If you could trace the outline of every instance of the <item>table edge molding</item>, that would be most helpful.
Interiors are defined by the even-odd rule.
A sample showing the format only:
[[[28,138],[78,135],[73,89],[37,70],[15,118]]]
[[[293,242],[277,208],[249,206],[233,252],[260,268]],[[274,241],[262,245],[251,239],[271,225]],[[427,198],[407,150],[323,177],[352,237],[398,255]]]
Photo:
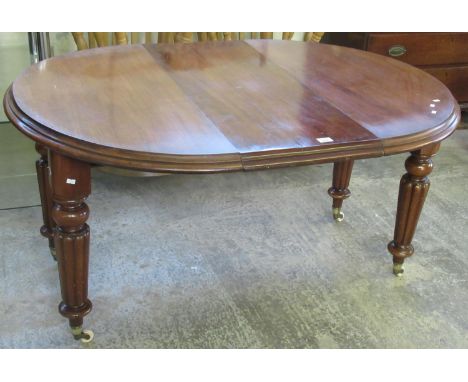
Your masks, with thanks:
[[[57,132],[37,122],[23,112],[16,103],[10,86],[5,93],[3,104],[5,113],[16,128],[33,140],[61,154],[86,162],[129,169],[173,173],[208,173],[227,172],[293,166],[332,162],[345,158],[358,159],[377,157],[396,154],[415,150],[429,144],[440,142],[454,132],[461,118],[461,113],[458,105],[454,103],[454,108],[448,119],[435,127],[417,133],[392,138],[342,144],[335,144],[304,148],[272,150],[248,153],[238,153],[203,155],[182,155],[141,152],[109,147],[83,141]]]

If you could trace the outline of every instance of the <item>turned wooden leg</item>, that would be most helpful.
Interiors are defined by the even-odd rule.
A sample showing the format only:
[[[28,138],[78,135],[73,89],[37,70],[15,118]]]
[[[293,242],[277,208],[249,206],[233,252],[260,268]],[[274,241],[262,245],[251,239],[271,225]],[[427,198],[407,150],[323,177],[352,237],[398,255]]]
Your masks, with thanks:
[[[36,151],[40,154],[40,158],[36,162],[36,167],[39,190],[41,202],[43,219],[43,225],[40,230],[41,234],[45,237],[48,238],[50,251],[53,258],[56,259],[53,234],[55,226],[55,223],[52,218],[52,205],[53,207],[51,184],[50,173],[48,161],[48,150],[47,148],[36,143]]]
[[[412,255],[415,250],[411,244],[422,208],[430,186],[430,182],[427,176],[431,173],[433,165],[431,159],[438,151],[440,144],[434,144],[414,152],[406,159],[405,166],[407,172],[401,179],[399,193],[394,238],[388,245],[388,250],[393,256],[393,273],[398,276],[402,275],[404,259]]]
[[[336,162],[334,163],[333,172],[333,178],[332,187],[328,191],[329,195],[333,198],[333,216],[335,220],[339,222],[344,219],[344,215],[342,211],[341,211],[343,200],[349,197],[351,193],[348,188],[351,176],[354,160],[345,160],[344,161]]]
[[[68,319],[75,339],[81,339],[89,342],[92,338],[92,332],[82,330],[83,317],[91,311],[92,305],[87,295],[88,291],[88,269],[90,232],[89,227],[86,223],[89,215],[89,209],[85,202],[91,191],[90,176],[90,165],[55,153],[51,151],[50,158],[52,175],[53,203],[52,216],[56,224],[54,236],[59,272],[62,300],[59,306],[59,312]]]

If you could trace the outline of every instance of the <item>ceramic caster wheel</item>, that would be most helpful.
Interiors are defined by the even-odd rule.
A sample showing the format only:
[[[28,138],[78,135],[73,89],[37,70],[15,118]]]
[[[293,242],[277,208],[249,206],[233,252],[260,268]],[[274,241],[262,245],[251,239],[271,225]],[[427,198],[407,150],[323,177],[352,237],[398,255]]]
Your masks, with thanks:
[[[83,331],[82,336],[80,340],[83,343],[88,343],[94,340],[94,334],[92,330],[86,329],[84,330]]]
[[[402,277],[404,272],[403,264],[394,264],[393,267],[393,271],[394,275],[398,277]]]
[[[79,340],[83,343],[88,343],[92,341],[94,337],[94,333],[90,330],[89,329],[83,330],[81,326],[79,327],[71,327],[71,331],[75,340]]]
[[[344,220],[344,213],[340,211],[342,210],[339,208],[333,208],[333,217],[335,221],[340,222]]]

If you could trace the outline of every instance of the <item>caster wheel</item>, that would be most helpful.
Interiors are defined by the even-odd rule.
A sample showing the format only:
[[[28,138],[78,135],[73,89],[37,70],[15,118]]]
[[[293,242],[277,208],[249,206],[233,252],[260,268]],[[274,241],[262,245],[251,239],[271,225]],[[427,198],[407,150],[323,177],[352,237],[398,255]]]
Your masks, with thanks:
[[[393,267],[393,274],[398,277],[402,277],[404,272],[403,264],[394,264]]]
[[[334,208],[333,211],[333,217],[335,221],[340,222],[344,220],[344,213],[340,211],[342,210],[339,208]]]
[[[79,340],[83,343],[88,343],[92,341],[94,337],[94,335],[93,331],[89,330],[90,329],[83,330],[81,326],[77,327],[71,327],[71,331],[73,336],[75,340]]]
[[[83,330],[81,339],[79,340],[83,343],[88,343],[94,340],[94,334],[92,330],[86,329],[87,330]]]

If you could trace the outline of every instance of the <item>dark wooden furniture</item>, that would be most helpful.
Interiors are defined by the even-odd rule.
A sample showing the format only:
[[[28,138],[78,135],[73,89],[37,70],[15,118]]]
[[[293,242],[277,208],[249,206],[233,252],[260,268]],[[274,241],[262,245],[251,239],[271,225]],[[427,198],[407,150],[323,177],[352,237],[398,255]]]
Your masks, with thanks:
[[[468,110],[468,33],[458,33],[452,32],[448,33],[434,32],[421,33],[345,32],[325,33],[323,41],[327,43],[361,49],[396,59],[421,68],[441,81],[449,88],[464,110]]]
[[[46,60],[27,69],[9,88],[4,98],[5,112],[14,125],[37,143],[40,156],[37,166],[45,226],[41,230],[56,251],[62,295],[59,311],[69,320],[75,338],[90,339],[82,329],[83,318],[92,309],[87,294],[89,244],[88,207],[85,202],[90,193],[90,165],[97,164],[149,171],[204,174],[216,172],[261,170],[278,167],[334,162],[333,181],[329,193],[333,199],[334,218],[341,220],[342,201],[350,194],[348,187],[354,160],[410,152],[405,164],[407,173],[401,179],[394,238],[387,247],[393,256],[394,273],[401,275],[403,260],[414,252],[411,243],[429,185],[428,175],[432,169],[432,158],[438,150],[441,141],[452,133],[460,120],[459,106],[447,88],[427,73],[399,61],[357,50],[321,44],[289,41],[251,40],[187,44],[135,45],[86,50]]]

